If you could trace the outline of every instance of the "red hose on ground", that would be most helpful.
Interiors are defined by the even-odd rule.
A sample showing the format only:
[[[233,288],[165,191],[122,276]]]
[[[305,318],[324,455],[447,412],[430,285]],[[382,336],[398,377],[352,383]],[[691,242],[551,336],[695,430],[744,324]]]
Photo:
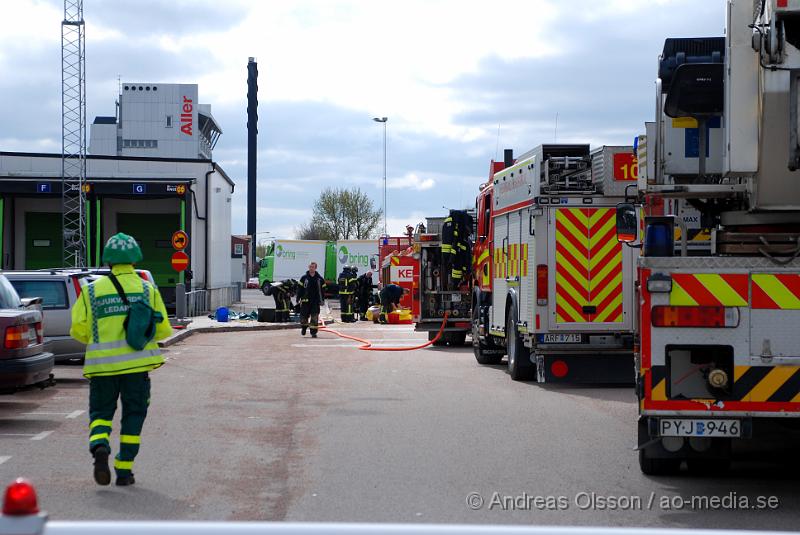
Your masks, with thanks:
[[[448,317],[447,311],[445,313],[441,326],[435,338],[425,343],[418,346],[408,347],[372,347],[372,342],[353,336],[345,334],[329,328],[323,322],[321,328],[320,326],[319,331],[328,332],[343,338],[348,339],[362,343],[363,345],[358,347],[359,350],[372,351],[406,351],[422,349],[431,345],[440,339],[443,333]]]

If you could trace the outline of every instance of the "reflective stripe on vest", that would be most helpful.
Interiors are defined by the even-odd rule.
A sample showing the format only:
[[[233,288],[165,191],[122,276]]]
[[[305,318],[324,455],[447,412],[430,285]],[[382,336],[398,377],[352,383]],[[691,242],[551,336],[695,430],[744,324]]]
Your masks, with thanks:
[[[152,341],[141,351],[135,350],[129,346],[124,338],[125,334],[123,326],[126,316],[127,309],[123,306],[123,310],[118,313],[99,318],[99,310],[96,283],[91,283],[88,287],[87,291],[89,299],[92,339],[87,348],[83,372],[85,377],[116,375],[148,371],[157,368],[162,365],[164,361],[156,342]],[[149,306],[150,302],[150,285],[143,281],[142,301]],[[119,298],[115,290],[113,294],[101,295],[100,299],[112,297]],[[124,337],[121,339],[110,339],[120,336]]]

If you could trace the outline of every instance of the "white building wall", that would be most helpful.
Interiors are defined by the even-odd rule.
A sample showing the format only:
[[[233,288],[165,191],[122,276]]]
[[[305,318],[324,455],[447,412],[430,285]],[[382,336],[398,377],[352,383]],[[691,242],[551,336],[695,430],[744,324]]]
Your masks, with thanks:
[[[231,237],[231,204],[232,188],[219,172],[214,172],[210,177],[210,201],[209,205],[210,213],[209,226],[210,230],[209,259],[215,260],[209,264],[209,288],[216,288],[231,285],[229,265]]]

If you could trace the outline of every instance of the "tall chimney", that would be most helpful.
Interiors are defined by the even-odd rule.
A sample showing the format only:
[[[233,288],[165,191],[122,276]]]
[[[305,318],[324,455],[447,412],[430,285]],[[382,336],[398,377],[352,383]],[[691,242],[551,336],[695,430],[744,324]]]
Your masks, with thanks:
[[[255,257],[257,227],[256,223],[257,201],[257,124],[258,120],[257,109],[258,104],[257,97],[258,88],[257,83],[258,72],[255,58],[249,57],[247,68],[248,75],[247,80],[247,126],[248,136],[247,159],[247,177],[248,182],[247,195],[247,233],[251,238],[250,261],[251,271],[255,266]],[[247,276],[248,278],[253,275],[252,270]]]
[[[511,167],[513,165],[514,161],[513,153],[513,149],[504,149],[504,164],[505,168]]]

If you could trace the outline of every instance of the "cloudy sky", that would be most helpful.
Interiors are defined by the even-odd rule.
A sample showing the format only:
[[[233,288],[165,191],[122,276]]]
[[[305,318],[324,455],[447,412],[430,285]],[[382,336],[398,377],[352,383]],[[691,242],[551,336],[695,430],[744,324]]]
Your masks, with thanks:
[[[493,158],[501,159],[504,147],[519,154],[543,142],[587,142],[594,146],[629,143],[653,114],[655,63],[665,37],[723,35],[725,0],[494,0],[490,1],[440,0],[265,1],[257,0],[84,0],[86,25],[88,116],[113,115],[119,75],[124,81],[198,83],[201,102],[210,104],[224,131],[213,156],[237,183],[232,230],[242,234],[246,228],[246,66],[249,55],[257,58],[259,69],[258,229],[280,237],[293,237],[295,228],[309,219],[312,203],[324,186],[358,186],[380,206],[382,202],[382,126],[371,117],[388,116],[388,225],[394,234],[424,217],[471,204]],[[60,152],[60,25],[63,15],[61,0],[3,0],[6,21],[0,42],[0,150]]]

